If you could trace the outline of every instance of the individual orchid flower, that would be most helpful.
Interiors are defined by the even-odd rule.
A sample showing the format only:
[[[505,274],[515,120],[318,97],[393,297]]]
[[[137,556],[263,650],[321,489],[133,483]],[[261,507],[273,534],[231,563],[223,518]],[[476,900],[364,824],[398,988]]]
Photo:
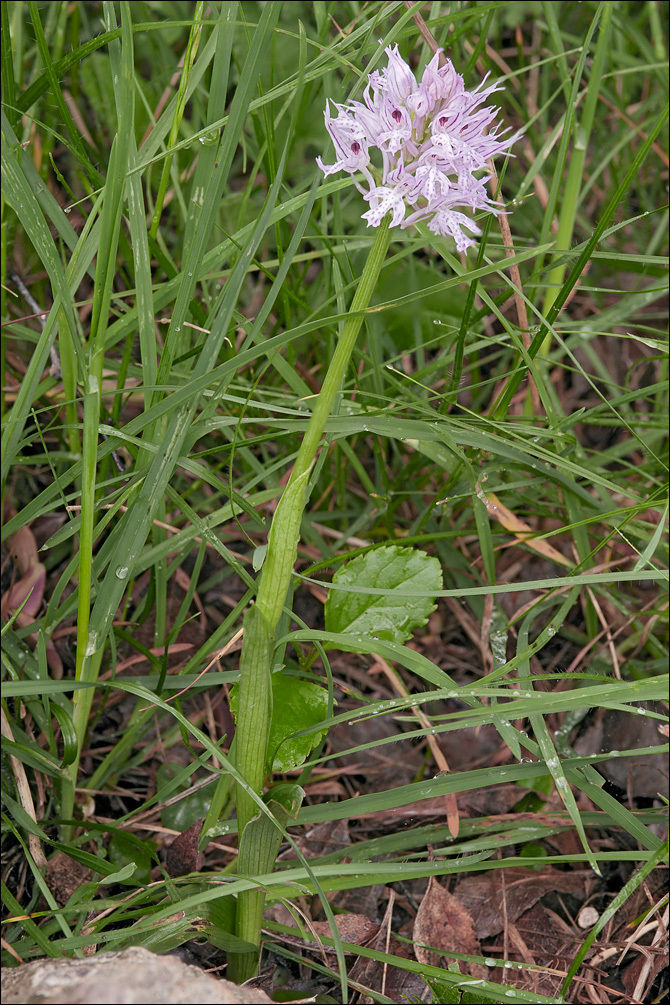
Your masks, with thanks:
[[[366,136],[364,127],[346,107],[334,105],[338,110],[338,116],[333,118],[327,106],[325,114],[326,126],[333,140],[339,159],[334,165],[324,165],[318,156],[317,163],[326,176],[344,170],[353,175],[357,172],[362,172],[369,185],[374,186],[375,182],[368,169],[370,161]],[[361,193],[365,191],[354,176],[354,180]]]
[[[424,221],[435,234],[454,237],[459,252],[476,243],[471,235],[480,235],[480,228],[461,210],[466,208],[499,214],[501,207],[486,195],[487,161],[508,150],[519,137],[492,124],[499,110],[484,103],[499,89],[497,85],[486,86],[486,77],[473,91],[466,91],[463,79],[448,59],[441,67],[439,53],[426,66],[420,84],[396,47],[387,47],[388,66],[370,73],[362,101],[353,100],[335,107],[339,113],[334,118],[328,105],[325,112],[326,127],[333,140],[338,158],[333,165],[324,165],[320,157],[316,161],[325,176],[342,171],[349,173],[371,208],[362,214],[368,226],[379,226],[386,213],[392,213],[391,225],[405,228]],[[360,182],[361,174],[368,188]]]

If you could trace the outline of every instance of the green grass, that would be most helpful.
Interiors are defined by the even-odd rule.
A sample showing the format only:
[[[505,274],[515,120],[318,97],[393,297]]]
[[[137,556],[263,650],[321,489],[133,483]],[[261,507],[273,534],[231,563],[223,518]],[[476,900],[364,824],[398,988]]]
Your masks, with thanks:
[[[2,4],[2,321],[3,655],[3,903],[6,941],[22,959],[141,944],[161,953],[192,938],[195,919],[211,943],[234,957],[234,900],[263,884],[267,904],[302,895],[315,913],[348,910],[345,891],[436,876],[451,881],[519,866],[589,870],[601,916],[595,928],[580,936],[550,994],[543,995],[526,960],[523,982],[502,969],[477,988],[487,1002],[514,989],[517,1000],[583,1000],[586,950],[653,906],[635,898],[667,856],[662,797],[609,791],[599,770],[610,749],[583,745],[600,709],[632,714],[626,762],[663,744],[638,740],[636,704],[658,723],[667,686],[667,7],[619,0],[614,3],[323,3]],[[313,159],[329,155],[322,108],[357,92],[391,43],[421,69],[431,56],[412,17],[417,11],[472,88],[488,70],[505,85],[495,98],[508,125],[525,133],[499,171],[530,330],[522,330],[503,238],[493,218],[466,261],[426,231],[395,232],[314,468],[289,597],[269,597],[279,615],[273,663],[329,690],[328,717],[305,728],[315,735],[382,715],[389,728],[350,745],[360,772],[327,789],[341,767],[327,738],[289,779],[307,792],[297,817],[282,820],[282,837],[292,841],[315,824],[357,819],[357,841],[342,854],[303,853],[257,875],[236,876],[234,790],[247,785],[229,738],[228,689],[238,677],[238,644],[225,651],[252,606],[270,524],[349,313],[374,236],[359,217],[367,207],[347,177],[323,180]],[[391,543],[410,545],[439,558],[444,580],[435,619],[408,645],[324,630],[321,602],[334,572],[352,557]],[[435,796],[467,794],[517,784],[521,806],[466,815],[455,839],[442,821],[399,825],[395,816]],[[447,743],[454,730],[495,728],[504,756],[479,761],[470,751],[443,776],[425,741]],[[181,880],[165,874],[161,843],[203,817],[202,869]],[[446,946],[443,970],[373,948],[353,951],[455,986],[467,979],[463,955]],[[60,904],[41,860],[61,850],[95,871]],[[387,750],[400,761],[421,747],[426,755],[415,776],[379,785],[366,760]],[[333,922],[337,1000],[348,1000],[358,982]],[[9,604],[9,591],[43,561],[45,584]],[[369,669],[377,659],[393,665],[410,697]],[[617,1001],[613,971],[600,990]],[[577,836],[556,852],[555,833]],[[391,1001],[376,984],[368,989],[375,1001]],[[481,957],[506,958],[489,944]],[[253,778],[246,802],[259,801]]]

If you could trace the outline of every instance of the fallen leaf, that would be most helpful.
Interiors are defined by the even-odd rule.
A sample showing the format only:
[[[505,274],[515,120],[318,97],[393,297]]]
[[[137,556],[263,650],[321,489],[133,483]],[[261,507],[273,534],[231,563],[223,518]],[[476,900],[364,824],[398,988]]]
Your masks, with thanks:
[[[341,939],[346,942],[358,945],[366,945],[379,931],[380,925],[364,915],[358,914],[341,914],[335,916],[335,922]],[[309,926],[316,935],[331,938],[332,932],[330,923],[326,921],[314,922]],[[324,946],[325,952],[335,952],[334,948]]]
[[[391,960],[387,962],[359,957],[352,966],[350,973],[351,979],[394,1002],[403,1003],[414,1000],[423,1001],[427,990],[426,985],[419,975],[394,966]],[[390,930],[394,899],[392,891],[383,921],[377,933],[368,943],[368,948],[378,952],[405,959],[410,959],[408,943],[401,943],[395,938]],[[376,999],[361,995],[361,1003],[370,1003]]]
[[[443,956],[416,943],[427,944],[435,949],[471,955],[481,956],[482,952],[471,914],[462,903],[431,876],[426,893],[419,907],[414,924],[413,935],[415,954],[419,962],[431,966],[444,968],[447,962]],[[461,969],[477,979],[487,979],[489,970],[482,964],[460,962]]]
[[[171,877],[178,877],[193,872],[197,870],[198,850],[198,843],[203,821],[202,817],[193,823],[187,830],[177,836],[168,849],[166,859],[166,870]]]
[[[469,911],[474,922],[476,937],[481,940],[498,934],[503,930],[505,917],[510,922],[514,922],[534,905],[544,895],[553,891],[571,894],[584,899],[589,872],[563,872],[547,869],[539,874],[530,869],[511,868],[505,870],[504,875],[497,871],[467,877],[454,888],[454,895]]]
[[[76,890],[84,883],[93,879],[93,872],[88,868],[70,857],[63,852],[58,851],[48,860],[45,879],[50,891],[61,906],[65,905]]]
[[[313,859],[328,855],[340,853],[351,844],[347,819],[318,824],[305,834],[298,837],[296,843],[298,850],[307,858]],[[296,851],[290,847],[279,855],[279,860],[292,860],[296,859]]]
[[[19,611],[14,622],[20,629],[29,626],[36,620],[42,605],[46,580],[46,568],[39,560],[37,545],[33,534],[29,526],[24,526],[9,537],[8,546],[15,572],[20,578],[12,584],[3,596],[0,607],[3,620],[8,620]],[[46,645],[47,662],[55,679],[61,679],[63,674],[63,664],[53,643],[49,640]],[[27,637],[33,648],[37,643],[37,632]]]
[[[556,914],[540,903],[536,903],[515,922],[509,913],[506,918],[505,937],[506,950],[505,955],[507,959],[521,961],[519,969],[510,974],[508,964],[488,970],[488,979],[530,994],[551,996],[552,998],[559,993],[565,973],[581,940],[580,935],[572,929]],[[498,955],[497,949],[492,955]]]
[[[379,932],[380,926],[366,915],[348,913],[333,916],[342,941],[357,945],[368,945]],[[273,933],[274,938],[281,938],[282,941],[312,952],[335,954],[336,948],[320,941],[322,938],[332,939],[332,930],[329,921],[317,921],[305,926],[305,935],[284,933],[280,937]],[[274,905],[265,912],[265,917],[291,928],[295,923],[295,917],[285,908]],[[347,954],[352,952],[346,949]]]

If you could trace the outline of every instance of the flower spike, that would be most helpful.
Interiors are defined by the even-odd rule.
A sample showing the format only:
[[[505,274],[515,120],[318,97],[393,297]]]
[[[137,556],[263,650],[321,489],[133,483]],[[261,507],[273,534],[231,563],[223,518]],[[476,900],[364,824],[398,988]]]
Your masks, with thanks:
[[[476,243],[470,235],[480,235],[480,229],[460,208],[500,213],[502,207],[489,198],[485,189],[487,161],[508,150],[521,134],[508,135],[496,125],[488,131],[499,110],[484,103],[500,87],[482,82],[470,92],[449,59],[440,67],[437,53],[425,68],[420,84],[395,47],[387,47],[388,66],[370,74],[362,102],[354,100],[335,106],[338,115],[333,116],[328,105],[325,111],[326,127],[334,143],[338,159],[331,165],[324,165],[320,157],[316,161],[325,176],[342,171],[349,173],[370,207],[362,216],[369,226],[378,226],[387,213],[392,213],[392,226],[406,228],[422,220],[437,235],[454,237],[459,252]],[[370,155],[375,149],[378,153],[375,162]],[[361,173],[367,188],[358,180]]]

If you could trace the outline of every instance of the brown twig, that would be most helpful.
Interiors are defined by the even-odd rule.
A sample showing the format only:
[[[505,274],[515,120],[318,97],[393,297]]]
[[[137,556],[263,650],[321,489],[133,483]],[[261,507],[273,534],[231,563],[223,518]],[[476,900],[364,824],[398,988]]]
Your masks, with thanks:
[[[244,629],[241,627],[222,649],[218,650],[214,656],[192,683],[175,694],[164,700],[168,703],[180,697],[192,688],[218,660],[229,652],[239,640],[242,637]],[[147,706],[138,711],[144,711],[148,710],[153,706]]]
[[[9,751],[10,763],[15,779],[20,802],[24,810],[37,826],[35,809],[32,795],[25,770],[21,761]],[[38,836],[33,833],[28,833],[28,843],[31,854],[35,863],[38,868],[46,867],[47,861]],[[4,708],[0,708],[1,722],[1,733],[7,740],[14,742],[14,737],[7,717]]]
[[[430,721],[422,709],[412,705],[411,711],[427,732],[426,738],[437,766],[440,772],[446,774],[450,773],[449,765],[433,733]],[[396,672],[385,659],[375,654],[375,664],[384,674],[390,682],[397,694],[407,698],[409,693]],[[444,796],[447,822],[450,833],[453,838],[457,838],[459,831],[459,813],[455,793],[449,793]]]
[[[413,19],[422,37],[433,53],[435,54],[440,48],[434,36],[430,31],[421,15],[417,11],[413,15]],[[404,0],[405,7],[410,10],[415,6],[412,0]],[[440,62],[442,66],[445,57],[441,56]]]
[[[513,292],[517,316],[518,326],[521,332],[522,343],[526,352],[530,347],[531,341],[526,304],[524,299],[520,272],[517,264],[508,266],[513,286]],[[504,213],[499,213],[498,220],[507,258],[514,257],[515,253],[511,231],[507,217]],[[535,382],[532,378],[529,384],[534,415],[538,415],[542,411],[538,390]],[[498,193],[498,176],[492,161],[488,161],[487,166],[490,172],[489,184],[494,198]]]

